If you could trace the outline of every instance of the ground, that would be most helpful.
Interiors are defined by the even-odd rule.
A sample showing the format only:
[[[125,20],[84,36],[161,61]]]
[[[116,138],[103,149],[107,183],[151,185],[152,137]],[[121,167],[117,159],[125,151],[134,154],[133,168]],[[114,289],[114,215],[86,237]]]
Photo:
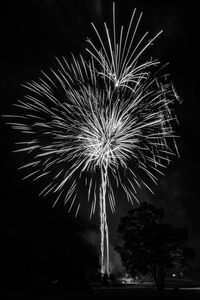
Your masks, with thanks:
[[[152,286],[152,284],[147,282],[142,284],[132,285],[125,285],[109,287],[105,288],[94,286],[90,288],[75,289],[70,291],[61,289],[59,290],[52,287],[47,289],[33,289],[16,289],[5,289],[0,291],[0,299],[7,299],[11,300],[18,299],[36,300],[34,299],[45,300],[49,300],[74,299],[92,299],[96,300],[105,299],[103,300],[110,299],[121,300],[132,299],[136,300],[153,299],[200,299],[200,282],[195,281],[191,281],[185,280],[186,281],[172,282],[168,282],[167,285],[164,297],[160,297],[155,286]]]

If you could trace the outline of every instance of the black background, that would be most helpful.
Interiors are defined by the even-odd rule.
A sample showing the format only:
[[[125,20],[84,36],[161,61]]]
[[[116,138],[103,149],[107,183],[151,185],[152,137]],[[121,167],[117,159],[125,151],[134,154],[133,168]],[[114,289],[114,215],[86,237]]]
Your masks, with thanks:
[[[166,177],[161,179],[156,192],[155,203],[165,208],[166,212],[166,219],[178,226],[188,226],[192,245],[198,254],[200,250],[200,222],[199,213],[200,209],[199,188],[199,68],[199,20],[197,4],[193,1],[143,1],[120,0],[116,2],[117,12],[117,21],[121,24],[127,24],[132,11],[136,7],[140,11],[145,12],[140,26],[154,35],[163,28],[163,33],[152,48],[152,55],[159,58],[163,63],[171,62],[168,68],[179,95],[183,101],[182,105],[177,104],[176,111],[180,124],[178,131],[180,138],[178,143],[181,156],[175,159],[166,172]],[[16,155],[11,152],[14,148],[15,134],[1,117],[1,130],[0,141],[1,145],[0,218],[0,249],[1,277],[6,282],[12,278],[12,282],[24,281],[28,274],[43,272],[50,264],[54,278],[61,266],[66,272],[76,268],[76,260],[89,262],[88,255],[91,251],[88,247],[87,242],[95,247],[99,241],[96,232],[98,225],[98,215],[90,224],[87,211],[74,219],[61,204],[52,209],[52,199],[38,197],[38,186],[30,181],[21,181],[21,173],[16,170],[20,164]],[[20,85],[25,82],[37,78],[40,70],[48,70],[55,62],[55,56],[69,58],[72,51],[75,55],[84,50],[86,37],[93,35],[91,20],[98,26],[105,20],[110,21],[112,16],[112,0],[81,0],[30,0],[28,1],[6,1],[0,11],[0,88],[1,114],[8,114],[12,112],[12,105],[17,99],[22,97],[23,90]],[[119,218],[126,209],[123,204],[119,204],[119,209],[115,216],[110,216],[111,236],[111,242]],[[200,265],[198,255],[191,272],[198,277]],[[140,195],[141,201],[150,199],[148,193],[144,192]],[[70,260],[74,252],[74,259]]]

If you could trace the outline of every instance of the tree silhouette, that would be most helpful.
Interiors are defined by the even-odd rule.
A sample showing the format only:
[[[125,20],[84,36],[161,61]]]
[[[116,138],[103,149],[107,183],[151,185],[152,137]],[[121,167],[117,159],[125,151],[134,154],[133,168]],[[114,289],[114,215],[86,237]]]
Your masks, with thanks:
[[[172,225],[163,222],[164,211],[155,207],[151,204],[144,202],[138,208],[130,210],[127,215],[121,218],[117,232],[122,241],[122,245],[117,245],[115,249],[120,254],[122,262],[127,272],[133,277],[145,275],[150,273],[154,279],[157,287],[160,293],[163,293],[165,288],[165,280],[167,272],[171,269],[177,266],[186,266],[190,260],[194,259],[195,255],[194,250],[189,245],[187,228],[176,228]]]

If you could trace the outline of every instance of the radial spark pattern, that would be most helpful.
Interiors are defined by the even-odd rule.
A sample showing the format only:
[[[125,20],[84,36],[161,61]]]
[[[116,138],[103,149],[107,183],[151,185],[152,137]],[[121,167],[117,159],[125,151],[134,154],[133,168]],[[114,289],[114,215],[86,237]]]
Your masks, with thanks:
[[[142,61],[142,56],[147,48],[151,45],[160,33],[150,39],[147,32],[138,39],[138,28],[141,16],[137,17],[134,10],[129,26],[125,32],[123,25],[117,36],[115,26],[115,9],[113,5],[113,26],[111,35],[105,23],[105,36],[101,37],[95,26],[93,25],[98,41],[96,46],[92,41],[88,39],[88,50],[89,58],[85,59],[81,56],[77,58],[72,56],[70,65],[64,58],[58,60],[58,68],[42,74],[39,79],[25,84],[26,94],[23,100],[19,100],[17,105],[20,109],[19,115],[11,116],[12,120],[10,124],[16,129],[21,131],[24,135],[23,141],[17,144],[21,147],[16,151],[28,152],[31,161],[20,168],[27,168],[32,171],[25,177],[31,177],[35,180],[47,176],[48,182],[40,194],[45,195],[52,192],[56,194],[55,203],[62,197],[70,212],[73,208],[76,216],[82,202],[75,202],[79,184],[84,181],[88,189],[88,199],[91,203],[90,217],[95,212],[96,202],[100,201],[101,231],[102,272],[109,273],[108,264],[105,271],[104,264],[104,238],[106,238],[108,247],[108,235],[106,215],[106,204],[108,200],[113,213],[115,209],[115,193],[119,186],[123,189],[129,201],[137,200],[136,193],[137,187],[143,185],[151,190],[150,181],[157,184],[157,175],[162,173],[162,169],[169,163],[170,155],[177,151],[172,123],[176,118],[173,111],[173,105],[177,97],[169,78],[164,74],[159,61],[151,59]],[[107,261],[109,255],[107,250]]]

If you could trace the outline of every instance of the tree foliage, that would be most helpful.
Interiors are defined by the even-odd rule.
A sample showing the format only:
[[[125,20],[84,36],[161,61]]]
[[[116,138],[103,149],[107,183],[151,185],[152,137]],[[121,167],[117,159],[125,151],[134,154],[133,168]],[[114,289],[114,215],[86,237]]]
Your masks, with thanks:
[[[195,257],[195,254],[193,250],[189,245],[187,228],[175,228],[172,224],[167,224],[163,221],[164,211],[155,207],[151,204],[144,202],[138,208],[130,210],[127,215],[121,218],[118,230],[118,235],[122,241],[122,244],[116,246],[116,250],[119,252],[123,264],[127,272],[133,277],[138,276],[145,275],[149,273],[153,276],[159,290],[164,292],[165,280],[166,275],[169,270],[178,266],[183,266],[187,265],[189,261]]]

